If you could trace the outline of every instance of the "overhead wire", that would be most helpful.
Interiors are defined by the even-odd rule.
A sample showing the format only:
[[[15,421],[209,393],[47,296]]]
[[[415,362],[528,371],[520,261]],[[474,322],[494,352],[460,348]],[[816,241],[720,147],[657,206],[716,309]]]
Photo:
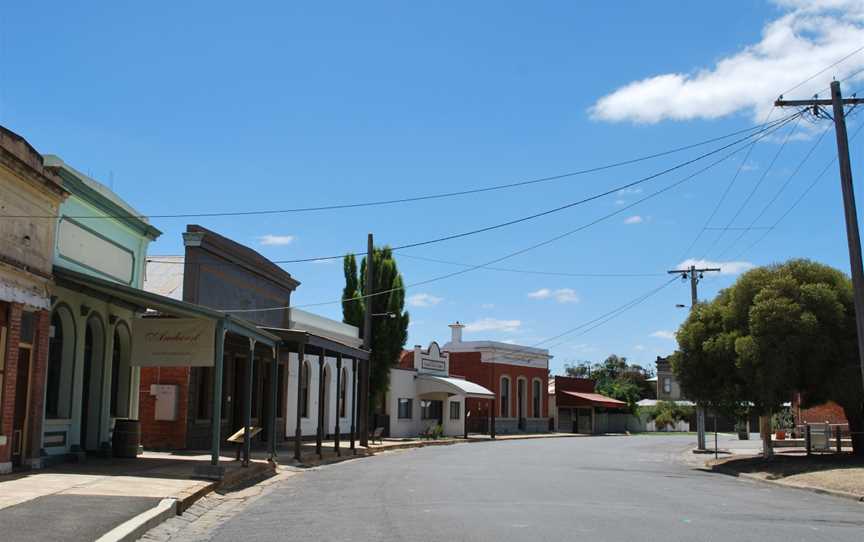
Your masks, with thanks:
[[[772,133],[799,117],[802,113],[798,112],[785,117],[778,123],[754,133],[675,165],[635,180],[587,197],[529,215],[483,227],[430,239],[390,247],[393,252],[454,240],[507,227],[526,222],[579,206],[645,183],[683,168],[710,157],[741,143],[754,138],[758,141],[767,133]],[[348,255],[356,256],[364,252],[358,251],[333,255],[271,261],[278,264],[313,262],[341,259]],[[151,261],[169,264],[182,265],[183,261],[149,259]],[[235,265],[231,262],[225,262],[221,265]]]
[[[289,306],[282,305],[278,306],[250,309],[246,308],[228,309],[223,308],[222,311],[236,313],[265,312],[283,310],[291,308],[306,308],[351,302],[425,285],[458,276],[496,264],[500,262],[548,245],[586,229],[620,214],[629,209],[669,191],[727,160],[749,146],[757,143],[760,139],[756,139],[741,146],[711,163],[660,189],[614,211],[601,216],[578,227],[545,240],[477,265],[400,287],[349,298],[344,298],[337,300]],[[773,131],[766,132],[762,137],[767,137],[783,126],[779,126]]]
[[[230,217],[315,212],[390,205],[448,198],[497,191],[543,183],[594,173],[638,163],[696,148],[751,132],[758,132],[784,120],[780,119],[772,123],[765,123],[686,145],[659,152],[566,173],[483,187],[447,192],[381,200],[293,208],[238,211],[225,211],[149,214],[117,214],[66,216],[72,219],[160,219]],[[31,218],[56,219],[62,217],[58,215],[0,215],[0,218],[12,219]]]

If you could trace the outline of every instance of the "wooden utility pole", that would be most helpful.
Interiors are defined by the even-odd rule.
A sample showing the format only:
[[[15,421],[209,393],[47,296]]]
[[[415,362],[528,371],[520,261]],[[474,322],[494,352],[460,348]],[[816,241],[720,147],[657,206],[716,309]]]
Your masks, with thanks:
[[[367,361],[362,363],[361,378],[358,386],[361,390],[358,405],[358,420],[359,444],[364,447],[368,447],[368,425],[370,392],[369,381],[372,359],[371,353],[372,347],[372,314],[374,287],[373,275],[374,271],[374,249],[373,234],[369,232],[367,240],[366,273],[365,277],[364,320],[364,347],[370,353]]]
[[[691,311],[694,310],[698,302],[698,283],[703,277],[705,272],[720,272],[721,268],[697,268],[692,264],[689,268],[683,269],[669,270],[668,274],[680,274],[683,279],[689,279],[691,288]],[[705,450],[706,441],[705,432],[705,409],[699,405],[696,412],[697,430],[697,450]]]
[[[774,102],[777,107],[805,107],[812,108],[814,115],[818,117],[825,116],[833,120],[835,127],[840,175],[852,280],[853,285],[859,359],[862,381],[864,385],[864,268],[862,268],[862,259],[860,237],[854,193],[847,135],[845,106],[864,104],[864,99],[854,98],[842,98],[839,81],[833,81],[830,86],[832,99],[788,100],[779,99]],[[832,106],[832,113],[828,113],[822,106]]]

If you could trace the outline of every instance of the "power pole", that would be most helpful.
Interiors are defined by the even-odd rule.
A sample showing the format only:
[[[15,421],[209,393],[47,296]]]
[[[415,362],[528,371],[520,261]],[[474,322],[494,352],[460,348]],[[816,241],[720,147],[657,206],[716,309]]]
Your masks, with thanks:
[[[374,251],[373,234],[369,233],[367,239],[366,274],[365,278],[364,323],[364,347],[369,353],[369,359],[362,366],[360,385],[361,391],[358,409],[358,416],[359,444],[364,447],[368,446],[369,393],[369,379],[371,367],[372,334],[373,294],[374,283],[373,278],[374,269],[373,258]]]
[[[862,259],[860,237],[853,186],[844,106],[864,104],[864,99],[854,98],[842,98],[839,81],[833,81],[830,86],[832,99],[788,100],[779,99],[774,102],[777,107],[812,107],[815,116],[825,115],[834,121],[838,153],[838,158],[851,271],[854,294],[859,360],[862,377],[862,384],[864,384],[864,268],[862,268]],[[823,106],[832,106],[833,114],[828,113]]]
[[[692,264],[689,268],[683,269],[669,270],[668,274],[680,274],[683,280],[689,278],[691,289],[691,312],[694,310],[698,302],[698,284],[703,277],[705,272],[720,272],[721,268],[697,268]],[[697,433],[697,450],[705,450],[706,439],[705,434],[705,412],[703,407],[698,406],[696,411]]]

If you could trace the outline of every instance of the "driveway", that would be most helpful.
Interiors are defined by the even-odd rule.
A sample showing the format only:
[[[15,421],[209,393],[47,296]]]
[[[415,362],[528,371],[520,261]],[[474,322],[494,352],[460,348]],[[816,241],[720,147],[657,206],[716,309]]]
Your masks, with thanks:
[[[680,461],[682,451],[692,444],[693,436],[638,436],[532,440],[434,447],[385,454],[308,471],[279,484],[212,533],[215,541],[323,540],[386,541],[467,540],[478,541],[564,540],[669,541],[720,540],[788,541],[799,540],[856,540],[864,530],[864,507],[858,503],[797,490],[771,486],[694,470]]]

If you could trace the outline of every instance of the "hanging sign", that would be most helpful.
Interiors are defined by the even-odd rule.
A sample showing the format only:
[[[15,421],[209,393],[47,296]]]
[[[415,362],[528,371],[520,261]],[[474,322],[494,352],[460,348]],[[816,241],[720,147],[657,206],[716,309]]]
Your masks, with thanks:
[[[210,320],[174,318],[142,318],[134,322],[133,331],[131,365],[143,367],[201,367],[214,365],[215,333],[215,322]]]

